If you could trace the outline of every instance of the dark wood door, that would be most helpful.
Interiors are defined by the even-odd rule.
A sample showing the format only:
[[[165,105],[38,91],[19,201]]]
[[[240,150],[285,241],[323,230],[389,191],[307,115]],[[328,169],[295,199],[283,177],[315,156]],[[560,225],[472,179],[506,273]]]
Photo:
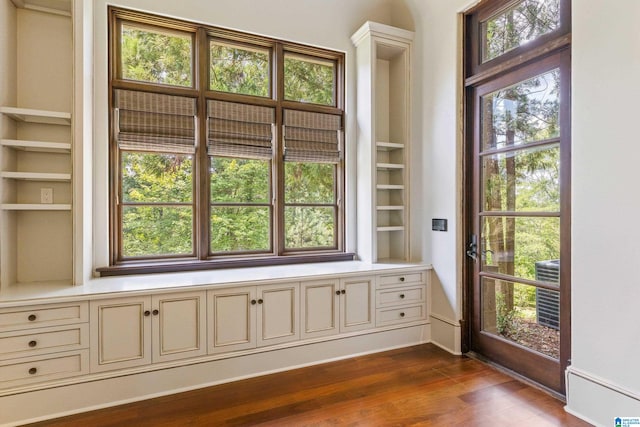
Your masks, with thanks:
[[[564,393],[563,372],[568,360],[570,320],[569,287],[570,215],[569,181],[570,149],[570,56],[569,49],[562,49],[553,54],[502,73],[493,78],[467,88],[468,131],[467,136],[468,182],[468,219],[467,276],[469,280],[469,349],[501,365],[560,393]]]

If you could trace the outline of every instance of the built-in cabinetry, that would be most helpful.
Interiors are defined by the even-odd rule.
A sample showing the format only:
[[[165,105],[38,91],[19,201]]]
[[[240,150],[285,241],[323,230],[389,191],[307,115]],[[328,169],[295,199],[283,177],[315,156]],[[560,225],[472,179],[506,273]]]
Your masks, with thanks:
[[[366,22],[351,38],[357,49],[358,191],[358,212],[371,212],[370,215],[358,215],[358,254],[366,262],[396,262],[410,260],[409,175],[411,135],[410,130],[410,61],[413,32],[373,22]]]
[[[35,383],[62,379],[89,373],[89,360],[88,307],[87,302],[72,302],[0,309],[0,389],[23,386]]]
[[[217,353],[243,350],[295,341],[299,339],[299,304],[298,300],[299,288],[298,282],[281,284],[243,287],[209,291],[208,300],[210,318],[209,325],[209,353]]]
[[[82,287],[68,288],[63,292],[54,288],[51,295],[59,302],[46,304],[0,300],[0,424],[8,420],[3,409],[33,392],[41,393],[51,389],[54,402],[58,393],[95,391],[78,405],[99,404],[106,388],[115,387],[119,394],[102,404],[123,398],[132,399],[146,396],[149,381],[159,384],[156,392],[193,387],[252,373],[256,374],[302,363],[315,363],[337,357],[429,341],[428,316],[428,267],[407,265],[401,267],[353,263],[354,270],[346,273],[318,274],[323,266],[308,266],[315,274],[292,275],[278,279],[271,273],[265,278],[166,288],[145,287],[133,289],[144,280],[120,278],[96,281],[94,289]],[[61,404],[71,410],[74,405],[65,400],[49,407],[37,404],[43,414],[58,410]]]
[[[72,127],[73,89],[73,37],[71,13],[72,1],[42,2],[25,0],[12,2],[18,7],[9,6],[15,29],[6,51],[16,55],[0,63],[2,78],[12,80],[4,83],[13,88],[0,97],[0,289],[12,286],[24,286],[33,282],[53,282],[69,285],[73,283],[73,201],[72,168],[73,136]]]
[[[312,338],[375,328],[374,313],[374,277],[355,277],[357,278],[332,279],[303,282],[301,286],[301,338]]]
[[[206,354],[206,293],[200,291],[118,298],[90,301],[92,345],[91,371],[96,372],[128,368],[166,361],[199,356]]]

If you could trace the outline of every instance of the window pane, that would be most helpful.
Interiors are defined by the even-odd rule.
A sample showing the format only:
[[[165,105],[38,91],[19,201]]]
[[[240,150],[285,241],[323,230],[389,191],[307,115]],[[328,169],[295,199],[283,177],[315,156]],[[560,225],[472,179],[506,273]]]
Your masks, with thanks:
[[[270,251],[270,207],[231,207],[211,206],[211,252],[232,252],[255,251]]]
[[[189,87],[193,87],[192,76],[192,38],[189,34],[160,30],[153,30],[146,27],[138,27],[123,23],[121,37],[121,60],[122,78],[147,82]]]
[[[536,148],[489,156],[485,156],[482,161],[483,205],[485,211],[535,211],[558,212],[560,208],[559,169],[560,171],[559,146],[555,144],[542,148]]]
[[[193,251],[193,215],[191,206],[123,206],[122,235],[123,257],[130,257],[164,255],[191,255]]]
[[[285,203],[334,203],[335,199],[334,190],[334,179],[336,166],[333,164],[311,163],[285,162]]]
[[[559,115],[560,99],[559,95],[560,81],[560,72],[556,69],[506,88],[494,92],[482,97],[481,125],[482,129],[482,144],[483,150],[496,149],[559,137],[560,133]]]
[[[289,54],[285,54],[284,65],[284,71],[285,99],[288,100],[309,103],[328,105],[335,105],[334,93],[335,77],[335,63],[331,61],[319,59],[313,59],[296,55]]]
[[[270,177],[270,167],[268,161],[260,160],[211,157],[211,164],[210,174],[211,182],[211,202],[261,203],[270,203],[270,193],[269,189]]]
[[[482,221],[481,257],[482,261],[482,271],[505,274],[513,276],[532,280],[536,280],[536,262],[560,258],[560,219],[556,217],[531,217],[527,218],[499,216],[501,217],[484,217]]]
[[[285,208],[285,245],[287,249],[325,247],[334,247],[335,227],[335,211],[333,207],[313,207],[289,206]]]
[[[212,90],[235,93],[265,97],[269,96],[269,51],[265,49],[250,49],[211,41],[210,46],[210,89]]]
[[[560,339],[559,326],[560,304],[559,292],[518,283],[483,277],[482,282],[481,298],[482,302],[482,330],[488,333],[497,335],[526,347],[554,358],[559,358],[559,347]]]
[[[536,39],[543,35],[555,30],[560,27],[560,0],[523,0],[510,8],[482,23],[482,30],[485,41],[483,48],[483,63],[518,47]]]
[[[130,152],[121,152],[122,164],[122,196],[124,202],[191,202],[193,197],[192,176],[192,156],[182,155]]]

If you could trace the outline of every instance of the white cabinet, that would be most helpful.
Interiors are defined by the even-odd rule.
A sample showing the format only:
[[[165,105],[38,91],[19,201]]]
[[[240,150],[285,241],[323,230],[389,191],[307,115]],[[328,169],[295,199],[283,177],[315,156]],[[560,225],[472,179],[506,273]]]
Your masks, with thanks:
[[[428,314],[427,310],[428,276],[427,272],[421,271],[420,272],[398,273],[377,276],[376,285],[376,323],[378,327],[426,321]]]
[[[358,217],[358,253],[362,260],[369,262],[390,262],[410,260],[409,181],[409,167],[411,136],[410,131],[411,51],[413,32],[373,22],[366,22],[351,38],[357,49],[357,61],[358,179],[357,199],[359,208],[372,214]]]
[[[0,389],[15,387],[76,376],[88,373],[89,363],[88,302],[76,302],[0,309]]]
[[[374,277],[359,277],[355,278],[333,279],[305,282],[301,283],[301,338],[309,338],[334,335],[340,333],[369,329],[375,326],[374,315]]]
[[[208,291],[208,310],[210,314],[209,327],[209,353],[216,353],[245,350],[265,346],[279,344],[298,340],[300,336],[298,324],[299,320],[298,283],[280,284],[243,287],[215,290]]]
[[[127,298],[91,301],[91,331],[93,337],[91,367],[92,372],[127,368],[171,360],[200,356],[206,354],[206,294],[205,291],[164,294]]]

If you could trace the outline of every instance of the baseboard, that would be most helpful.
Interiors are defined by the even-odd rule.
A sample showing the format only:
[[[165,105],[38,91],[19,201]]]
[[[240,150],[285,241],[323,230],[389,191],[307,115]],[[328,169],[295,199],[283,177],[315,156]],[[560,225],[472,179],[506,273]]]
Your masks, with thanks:
[[[80,383],[0,397],[0,426],[14,426],[118,405],[268,374],[399,348],[430,342],[430,325],[426,324],[399,329],[371,333],[340,339],[303,345],[207,362]]]
[[[433,313],[430,315],[431,321],[431,343],[454,355],[461,355],[461,328],[460,323]]]
[[[566,411],[583,420],[597,426],[615,426],[614,420],[619,417],[633,417],[640,418],[640,395],[608,380],[571,366],[566,370],[567,400]]]

